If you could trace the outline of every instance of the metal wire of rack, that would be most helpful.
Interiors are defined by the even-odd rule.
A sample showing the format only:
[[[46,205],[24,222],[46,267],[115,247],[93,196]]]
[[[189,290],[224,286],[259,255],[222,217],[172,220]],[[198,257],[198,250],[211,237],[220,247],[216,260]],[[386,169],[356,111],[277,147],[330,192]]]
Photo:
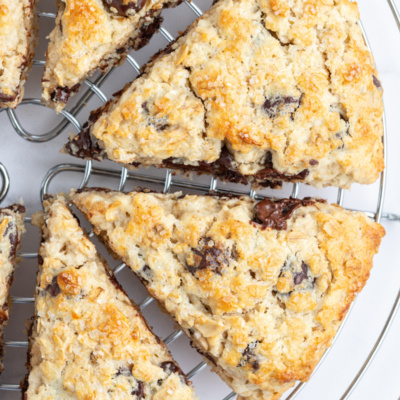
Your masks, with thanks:
[[[166,170],[165,176],[161,178],[146,174],[138,174],[123,167],[117,170],[94,167],[92,161],[86,161],[85,165],[70,163],[59,164],[49,170],[43,179],[40,190],[41,200],[48,192],[50,183],[60,174],[68,172],[83,174],[79,188],[86,187],[91,176],[98,176],[112,178],[118,180],[118,190],[124,190],[128,180],[144,184],[152,184],[159,185],[165,194],[173,188],[205,193],[213,191],[223,193],[246,194],[256,199],[260,200],[266,197],[252,190],[248,191],[227,189],[218,186],[218,180],[211,176],[209,184],[198,183],[182,179],[174,179],[170,170]],[[58,125],[49,131],[39,135],[28,132],[22,125],[15,111],[11,109],[1,110],[7,112],[11,124],[17,134],[27,141],[38,143],[50,141],[56,137],[70,124],[80,133],[82,127],[77,118],[78,114],[92,97],[97,96],[103,103],[108,100],[100,87],[114,70],[110,70],[92,81],[88,79],[83,82],[88,87],[70,111],[64,110],[60,113],[64,117]],[[339,400],[347,400],[351,395],[362,378],[378,352],[388,332],[400,305],[400,292],[399,290],[382,330],[368,356],[351,383]],[[383,205],[385,196],[386,170],[381,175],[376,210],[367,212],[368,216],[378,222],[382,219],[400,221],[400,215],[383,213]],[[10,178],[5,166],[0,162],[0,204],[7,195],[10,185]],[[340,334],[353,308],[352,305],[331,346],[325,353],[315,369],[314,373],[321,365]],[[292,400],[298,396],[307,383],[300,381],[285,399]],[[175,330],[162,340],[169,346],[184,333],[180,330]],[[186,373],[190,380],[207,366],[204,360]],[[193,12],[196,18],[202,16],[202,11],[193,1],[185,0],[184,4]],[[34,297],[19,297],[13,296],[11,301],[15,304],[34,304]],[[393,0],[387,0],[397,24],[400,31],[400,14]],[[6,347],[27,348],[29,342],[10,340],[5,342]],[[4,383],[0,385],[0,391],[20,391],[20,385]],[[20,107],[31,104],[44,107],[39,98],[28,98],[23,100]],[[141,67],[132,56],[128,55],[127,62],[138,75]],[[149,296],[142,299],[138,304],[142,311],[156,300]],[[158,31],[170,43],[175,38],[162,26]],[[37,252],[27,253],[22,252],[18,255],[24,260],[37,258]],[[338,188],[337,199],[337,204],[343,205],[345,191]],[[291,196],[297,198],[299,191],[299,184],[293,184]],[[39,17],[55,19],[56,15],[52,13],[39,12]],[[115,267],[114,272],[117,276],[127,265],[122,263]],[[236,397],[235,393],[231,392],[222,400],[230,400]],[[45,62],[36,60],[33,67],[42,67]],[[386,140],[386,125],[384,116],[384,144]],[[31,217],[26,217],[25,223],[30,223]],[[366,34],[363,29],[365,40],[369,46]],[[386,161],[387,146],[384,147]],[[92,230],[88,236],[94,236]]]

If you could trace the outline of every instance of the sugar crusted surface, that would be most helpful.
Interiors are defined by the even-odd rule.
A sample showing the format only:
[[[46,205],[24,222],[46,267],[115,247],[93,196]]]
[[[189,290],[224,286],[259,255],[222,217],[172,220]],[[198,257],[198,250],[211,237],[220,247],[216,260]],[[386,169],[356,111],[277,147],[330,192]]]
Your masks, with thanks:
[[[0,107],[10,107],[14,108],[19,104],[23,97],[24,90],[23,86],[26,80],[28,70],[31,66],[34,53],[34,49],[37,43],[37,27],[36,0],[0,0],[0,88]]]
[[[383,131],[382,118],[383,109],[382,90],[372,56],[368,50],[360,28],[357,4],[348,0],[329,1],[321,0],[284,1],[280,0],[220,0],[190,27],[184,35],[153,59],[144,69],[144,73],[95,113],[89,135],[99,148],[91,158],[106,158],[130,166],[145,165],[166,166],[182,170],[189,167],[209,173],[204,165],[218,162],[225,147],[233,158],[228,168],[254,184],[289,180],[305,182],[317,187],[332,186],[347,188],[353,183],[369,184],[375,181],[384,167],[382,140]],[[72,140],[69,145],[69,153],[80,156],[78,142]],[[232,178],[222,174],[221,179]]]
[[[3,344],[3,332],[4,328],[7,324],[9,317],[9,292],[12,281],[17,257],[17,253],[20,247],[21,237],[25,231],[24,224],[25,208],[20,205],[16,204],[6,208],[0,208],[0,373],[3,369],[2,360],[4,351]]]
[[[133,270],[151,293],[182,327],[209,364],[239,395],[240,399],[277,399],[298,380],[306,381],[323,354],[330,345],[351,303],[368,279],[374,255],[378,250],[385,229],[373,222],[364,214],[347,211],[338,206],[310,201],[288,213],[286,224],[278,229],[263,227],[259,220],[264,216],[256,212],[255,202],[248,197],[230,198],[206,196],[187,196],[138,193],[123,194],[118,192],[89,189],[72,195],[72,200],[94,226],[95,233],[108,244],[109,248]]]
[[[158,399],[197,400],[191,385],[172,358],[166,347],[151,331],[137,309],[120,287],[109,268],[96,251],[94,246],[85,235],[69,209],[63,197],[59,196],[45,200],[45,214],[36,214],[32,220],[43,229],[43,241],[39,252],[42,262],[39,266],[35,305],[35,316],[32,323],[30,339],[29,373],[26,380],[25,395],[27,400],[44,399],[128,399],[137,400]]]

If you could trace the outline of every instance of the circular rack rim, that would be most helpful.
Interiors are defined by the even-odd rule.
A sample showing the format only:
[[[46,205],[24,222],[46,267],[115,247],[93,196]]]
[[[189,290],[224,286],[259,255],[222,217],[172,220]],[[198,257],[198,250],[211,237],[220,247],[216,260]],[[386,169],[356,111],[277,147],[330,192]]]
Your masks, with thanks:
[[[192,189],[203,192],[212,192],[242,194],[246,194],[258,200],[265,198],[253,190],[249,192],[230,190],[219,188],[217,179],[211,177],[209,185],[177,180],[173,180],[171,170],[166,170],[165,178],[159,178],[147,175],[137,174],[122,167],[121,171],[94,167],[91,161],[86,161],[85,165],[68,163],[55,166],[48,171],[42,182],[40,190],[41,201],[46,193],[52,180],[62,172],[77,172],[84,175],[78,188],[84,188],[92,175],[119,178],[118,190],[122,191],[128,179],[143,183],[162,184],[164,193],[169,192],[172,186],[181,189]],[[83,83],[88,87],[70,111],[63,110],[61,114],[64,118],[50,131],[38,135],[31,133],[24,129],[17,116],[15,110],[9,109],[0,111],[6,111],[13,129],[24,139],[33,142],[46,142],[56,137],[71,123],[78,132],[82,129],[76,117],[87,102],[95,95],[104,103],[108,99],[99,87],[113,71],[112,69],[96,78],[93,82],[87,78]],[[373,347],[356,375],[339,400],[347,400],[363,377],[385,339],[400,305],[400,290],[399,290],[385,323]],[[387,168],[381,173],[376,212],[365,212],[368,216],[378,222],[382,219],[400,221],[400,215],[383,213],[383,206],[385,195]],[[10,179],[6,167],[0,163],[0,204],[7,195],[10,185]],[[313,375],[323,362],[334,345],[353,309],[353,304],[336,335],[331,346],[327,349],[314,370]],[[299,382],[285,399],[292,400],[296,398],[308,382]],[[400,31],[400,13],[393,0],[387,0],[391,11]],[[166,345],[170,344],[183,334],[182,330],[175,330],[163,339]],[[202,11],[193,1],[185,0],[184,4],[198,17],[202,16]],[[204,360],[186,374],[189,379],[193,377],[207,366]],[[29,304],[34,303],[34,298],[12,296],[12,302],[19,304]],[[28,347],[28,341],[5,341],[5,347]],[[13,391],[20,391],[20,385],[10,384],[0,384],[0,390]],[[140,66],[131,55],[127,55],[127,61],[136,72],[140,73]],[[384,150],[385,166],[387,159],[387,129],[384,115],[383,119],[384,129]],[[148,296],[137,304],[142,311],[155,300]],[[42,106],[40,99],[28,98],[21,102],[22,107],[27,104]],[[169,42],[175,39],[165,28],[161,27],[158,32]],[[342,205],[344,198],[344,189],[338,189],[337,204]],[[37,253],[22,253],[18,255],[23,259],[37,258]],[[39,12],[39,17],[55,19],[56,15],[52,13]],[[297,182],[293,187],[291,197],[298,197],[299,186]],[[113,271],[116,275],[127,266],[121,262]],[[237,395],[232,392],[222,399],[231,400]],[[33,66],[43,66],[45,62],[35,60]],[[361,25],[368,48],[370,48],[365,30]],[[31,218],[26,216],[25,222],[30,222]],[[88,234],[93,237],[93,230]]]

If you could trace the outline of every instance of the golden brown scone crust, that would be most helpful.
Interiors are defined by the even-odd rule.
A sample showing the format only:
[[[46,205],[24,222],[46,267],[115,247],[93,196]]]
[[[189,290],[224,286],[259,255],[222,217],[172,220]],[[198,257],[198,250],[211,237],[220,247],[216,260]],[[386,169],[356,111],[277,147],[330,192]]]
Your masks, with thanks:
[[[37,42],[37,23],[36,0],[0,0],[0,107],[10,107],[15,108],[22,100],[24,92],[24,85],[28,71],[31,67],[35,49]]]
[[[298,206],[280,228],[262,228],[255,214],[255,202],[248,197],[232,198],[173,194],[169,195],[133,192],[128,194],[89,189],[72,195],[72,201],[94,226],[94,230],[108,245],[111,250],[130,267],[144,283],[149,291],[182,327],[213,369],[244,399],[258,400],[277,399],[298,380],[306,381],[323,354],[330,345],[351,303],[368,279],[374,255],[377,251],[384,232],[383,227],[371,221],[364,213],[346,211],[339,206],[310,201],[307,206]]]
[[[6,208],[0,208],[0,374],[3,370],[3,366],[2,361],[4,349],[3,342],[3,331],[8,321],[10,304],[9,299],[9,291],[13,280],[13,276],[15,267],[17,254],[20,247],[20,243],[22,235],[25,231],[24,224],[25,208],[18,203]]]
[[[285,181],[302,181],[317,187],[332,186],[347,188],[353,183],[369,184],[375,181],[384,167],[382,140],[382,90],[372,56],[368,50],[361,32],[357,4],[348,0],[221,0],[196,21],[182,37],[146,67],[144,73],[102,109],[94,111],[94,123],[86,134],[95,142],[100,154],[92,154],[92,158],[107,158],[123,164],[165,166],[180,169],[200,167],[203,172],[218,174],[219,164],[237,174],[236,181],[259,183]],[[79,153],[81,143],[72,140],[68,146],[70,154],[89,157],[89,153]],[[233,180],[232,174],[222,174],[221,179]]]
[[[160,14],[163,7],[179,4],[183,0],[58,0],[58,12],[56,20],[56,26],[50,35],[50,41],[47,53],[45,71],[42,82],[43,92],[42,98],[45,104],[55,109],[59,113],[65,106],[69,97],[77,91],[80,83],[98,68],[103,72],[124,61],[128,51],[131,47],[137,49],[146,44],[152,35],[158,28],[161,22]],[[140,4],[138,11],[128,6],[135,3]]]
[[[122,399],[141,400],[197,400],[192,387],[174,361],[165,345],[152,333],[140,313],[116,281],[112,272],[96,251],[95,247],[85,235],[62,196],[49,198],[44,202],[45,212],[36,214],[33,221],[42,228],[43,240],[39,252],[40,257],[35,306],[35,313],[30,338],[29,371],[24,391],[26,400],[97,400]]]

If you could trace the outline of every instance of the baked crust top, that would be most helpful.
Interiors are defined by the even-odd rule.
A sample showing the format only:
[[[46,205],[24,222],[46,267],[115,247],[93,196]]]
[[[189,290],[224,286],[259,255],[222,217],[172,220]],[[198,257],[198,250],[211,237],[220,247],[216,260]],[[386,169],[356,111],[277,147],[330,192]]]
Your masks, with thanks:
[[[3,329],[7,323],[9,318],[9,292],[12,281],[17,257],[17,253],[20,246],[21,237],[25,231],[24,224],[25,208],[19,204],[15,204],[9,207],[0,208],[0,374],[3,369],[2,363],[3,353]]]
[[[16,107],[22,99],[23,95],[23,86],[26,79],[27,71],[30,67],[37,41],[37,27],[36,0],[0,0],[0,107]]]
[[[93,245],[83,232],[62,196],[48,198],[44,203],[45,213],[36,214],[32,220],[43,229],[43,241],[39,251],[40,261],[35,304],[35,312],[30,339],[30,369],[25,390],[25,398],[29,400],[39,399],[88,400],[124,399],[141,400],[156,399],[193,400],[197,399],[190,383],[174,361],[165,345],[153,334],[138,310],[122,289],[104,260],[100,258]]]
[[[365,43],[360,26],[357,4],[349,0],[300,0],[293,2],[278,0],[220,0],[191,26],[184,35],[153,59],[144,69],[144,73],[120,92],[102,108],[93,113],[91,127],[67,145],[67,151],[78,156],[99,159],[106,158],[128,165],[153,165],[181,169],[199,170],[217,175],[222,163],[232,174],[220,174],[222,179],[263,184],[281,181],[302,181],[318,187],[330,185],[347,188],[353,183],[372,184],[384,167],[382,140],[383,133],[382,116],[383,111],[382,90],[372,56]],[[83,152],[81,138],[85,135],[94,143],[90,151]]]
[[[257,399],[277,399],[297,380],[306,381],[332,340],[357,293],[363,288],[369,276],[374,255],[377,251],[385,230],[362,213],[348,211],[338,206],[310,199],[255,202],[247,197],[234,198],[172,194],[168,195],[134,192],[126,194],[111,191],[93,190],[72,193],[72,201],[94,226],[94,230],[116,255],[128,265],[142,281],[150,292],[181,326],[211,366],[242,398]]]
[[[50,41],[47,53],[45,71],[42,82],[43,92],[43,101],[58,112],[64,108],[71,94],[78,91],[80,83],[98,68],[103,72],[124,61],[129,48],[137,49],[146,44],[152,35],[158,28],[161,22],[159,15],[163,7],[168,7],[181,1],[173,0],[58,0],[58,12],[56,20],[56,25],[50,35]]]

